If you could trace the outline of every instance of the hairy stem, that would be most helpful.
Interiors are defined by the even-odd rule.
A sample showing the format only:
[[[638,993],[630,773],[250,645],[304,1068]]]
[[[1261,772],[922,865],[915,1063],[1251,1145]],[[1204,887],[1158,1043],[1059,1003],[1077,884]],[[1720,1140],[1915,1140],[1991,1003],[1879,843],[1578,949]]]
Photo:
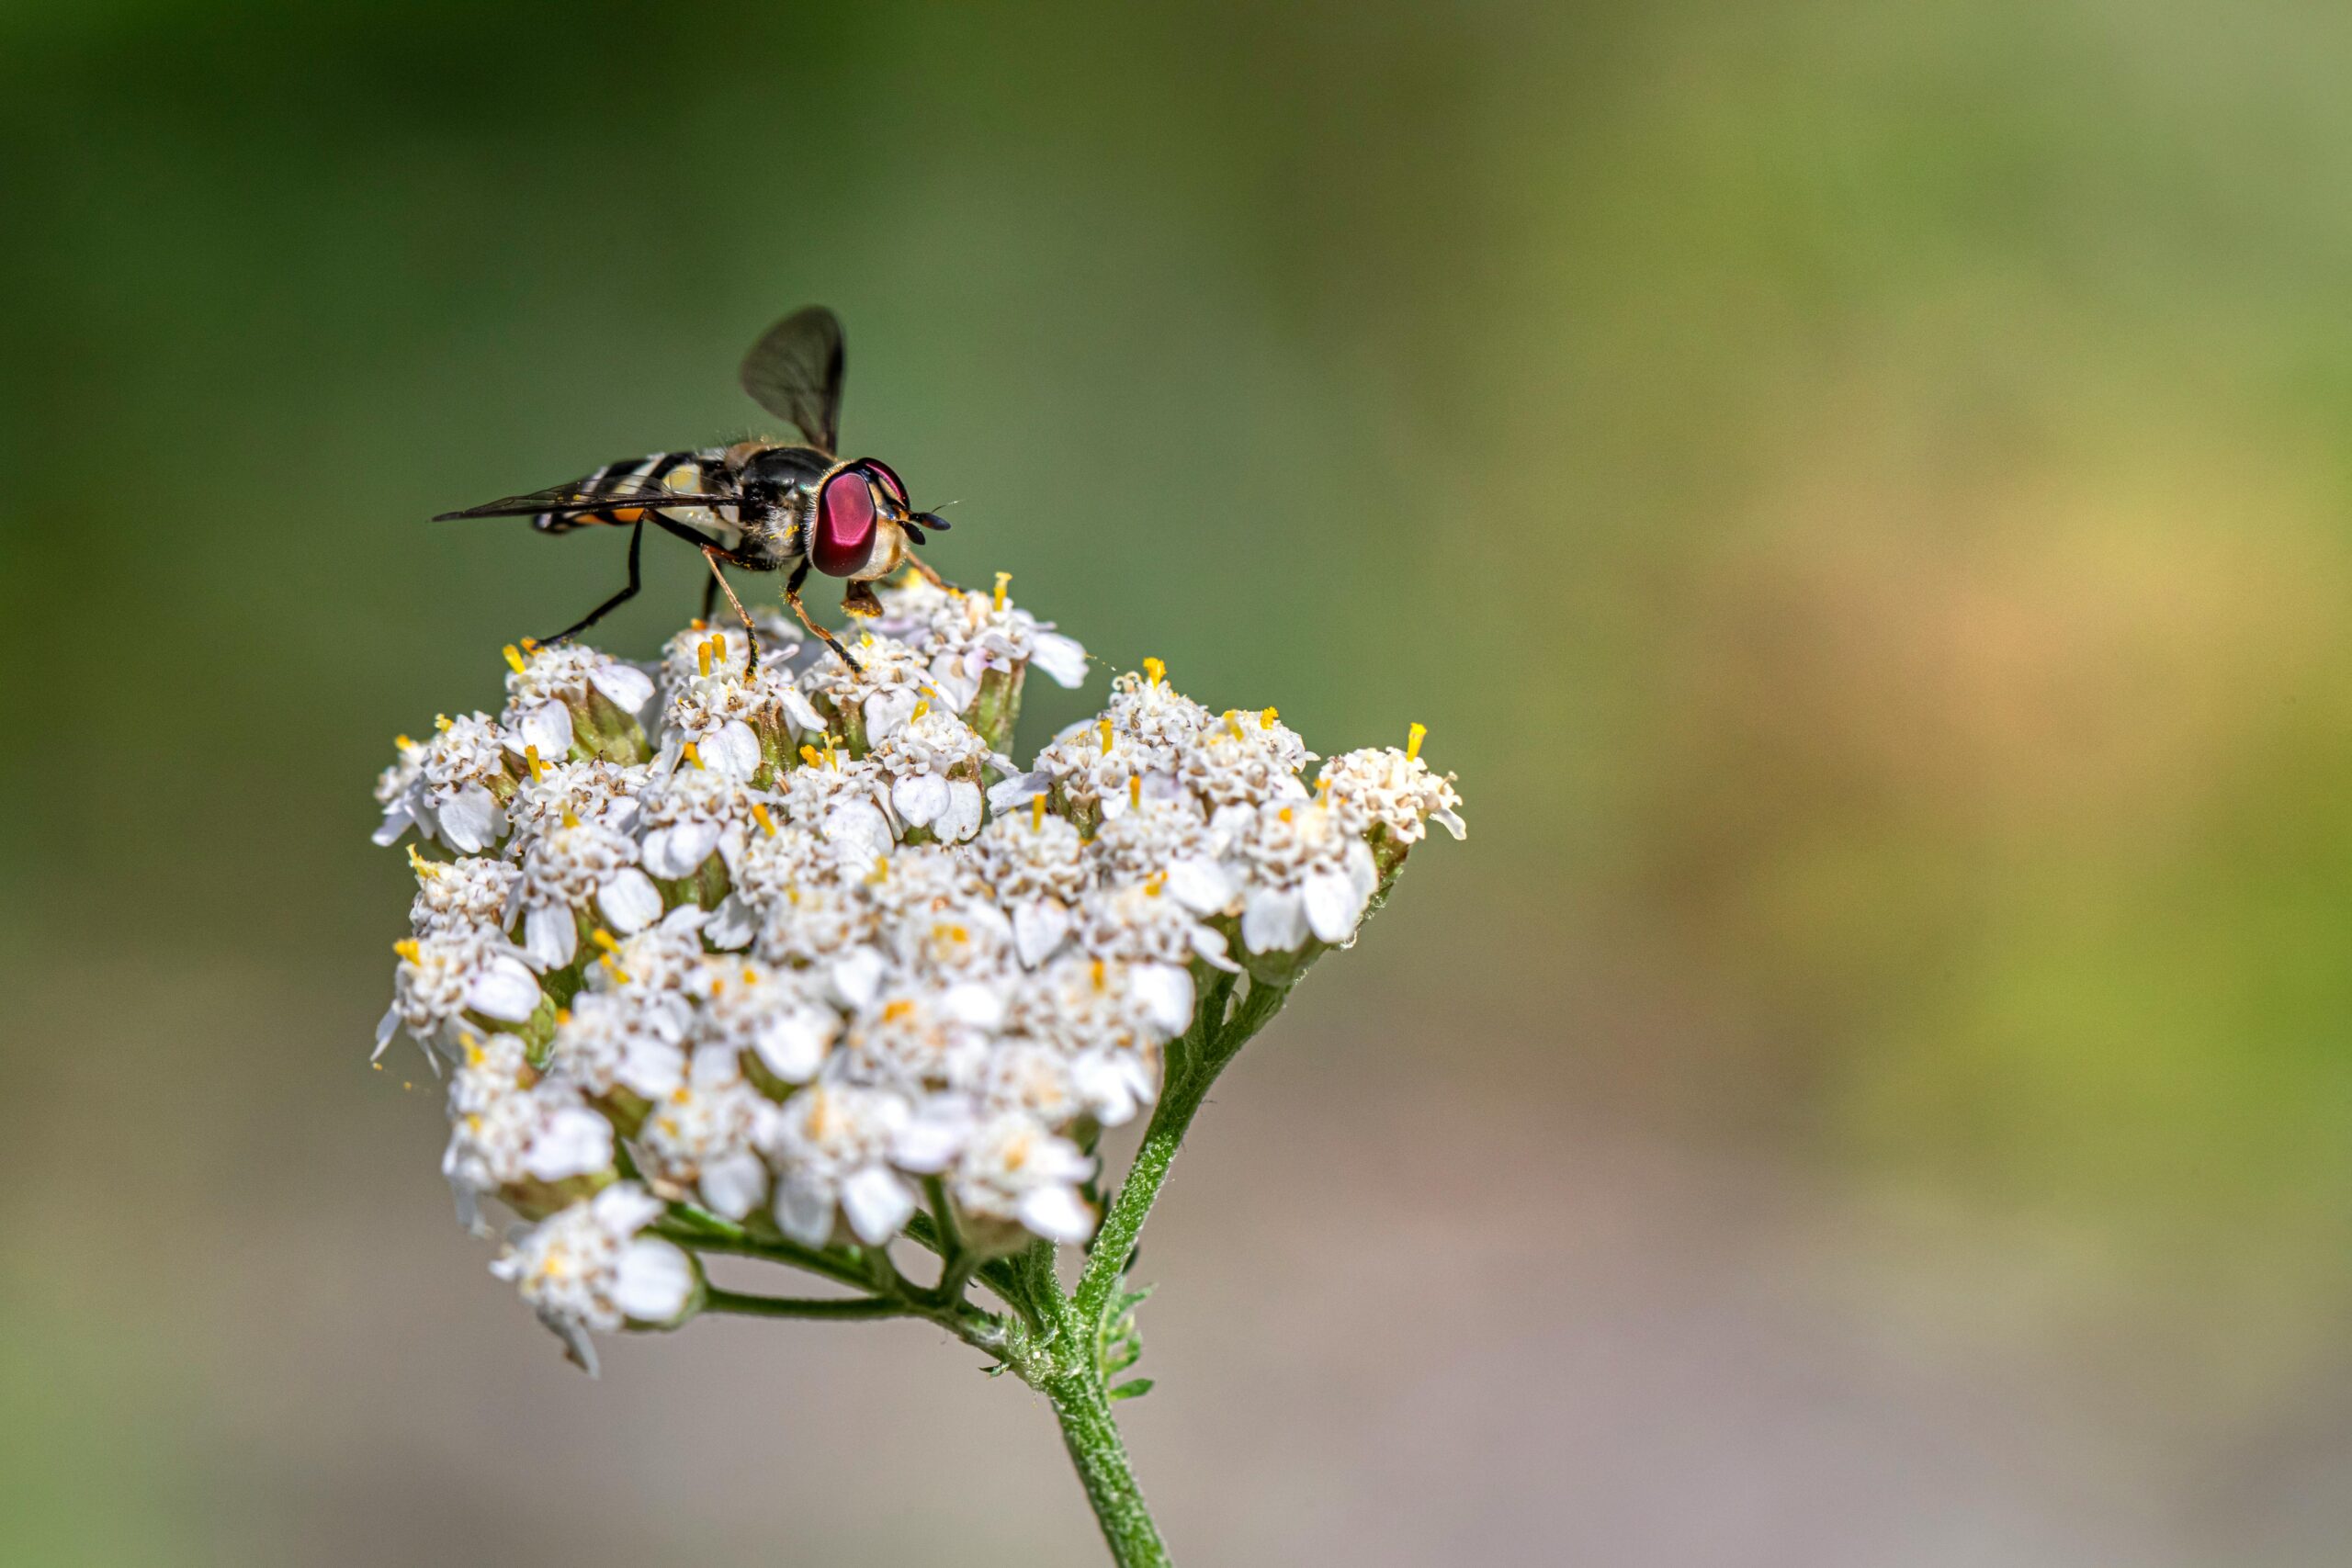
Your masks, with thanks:
[[[812,1298],[784,1298],[738,1292],[709,1286],[706,1291],[702,1309],[707,1312],[754,1316],[846,1321],[887,1318],[919,1314],[919,1309],[903,1303],[880,1297]]]
[[[1046,1381],[1041,1389],[1055,1409],[1069,1452],[1086,1492],[1114,1560],[1120,1568],[1167,1568],[1170,1559],[1138,1487],[1099,1373],[1090,1366]]]

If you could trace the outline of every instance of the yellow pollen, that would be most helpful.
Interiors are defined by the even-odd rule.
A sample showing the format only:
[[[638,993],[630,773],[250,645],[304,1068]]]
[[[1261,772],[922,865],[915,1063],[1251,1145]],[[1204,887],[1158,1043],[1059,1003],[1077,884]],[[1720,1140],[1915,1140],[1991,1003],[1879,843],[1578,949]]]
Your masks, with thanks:
[[[410,737],[403,733],[394,737],[396,749],[403,752],[412,748],[415,744]]]
[[[770,837],[776,836],[777,829],[770,811],[764,803],[754,802],[752,807],[752,815],[765,834]]]
[[[1100,991],[1105,988],[1107,970],[1103,960],[1098,958],[1091,961],[1091,978],[1093,988]]]
[[[1112,719],[1105,717],[1100,720],[1098,726],[1102,754],[1108,755],[1113,748],[1114,728]]]
[[[436,714],[435,720],[435,725],[437,731],[446,732],[453,728],[453,722],[444,714]]]
[[[407,855],[413,869],[421,879],[438,875],[441,869],[437,863],[423,859],[414,843],[407,845]]]
[[[555,1021],[559,1027],[569,1024],[572,1014],[569,1009],[559,1009],[555,1015]]]
[[[527,637],[519,639],[519,646],[521,649],[526,656],[535,652],[540,645],[537,640]]]
[[[379,1061],[370,1063],[372,1070],[383,1071],[383,1064]]]
[[[919,700],[911,716],[911,719],[920,719],[928,714],[930,704],[926,701]]]
[[[1278,719],[1278,710],[1272,705],[1261,711],[1261,728],[1270,730]]]
[[[747,966],[741,972],[741,981],[744,986],[750,987],[758,983],[760,977],[757,971]]]
[[[799,748],[799,754],[805,764],[813,767],[819,765],[821,760],[820,755],[813,745],[804,744]]]
[[[616,953],[619,944],[609,931],[600,927],[595,929],[591,932],[592,941],[607,954]]]
[[[1238,713],[1234,711],[1228,711],[1225,716],[1227,728],[1232,737],[1237,739],[1245,739],[1245,733],[1239,723]]]
[[[1128,781],[1128,795],[1131,808],[1139,808],[1141,802],[1141,783],[1140,774],[1131,775]]]
[[[995,583],[993,596],[993,605],[996,610],[1001,611],[1006,607],[1007,591],[1012,573],[1004,571],[1000,571],[995,574]]]
[[[574,811],[567,806],[562,812],[561,817],[562,826],[567,829],[575,829],[581,826],[581,821]]]
[[[874,645],[876,639],[870,631],[864,634],[861,638],[861,646],[869,648]]]
[[[512,670],[518,674],[524,672],[526,666],[524,656],[514,644],[507,644],[502,649],[503,655]]]
[[[393,944],[393,949],[397,955],[412,964],[421,963],[421,946],[415,939],[406,939]]]
[[[1426,726],[1415,722],[1409,728],[1406,754],[1408,760],[1417,760],[1419,750],[1427,733]]]
[[[1032,796],[1031,812],[1033,831],[1041,831],[1043,820],[1046,814],[1046,796],[1042,792]]]
[[[877,855],[869,879],[869,883],[877,884],[887,882],[888,874],[889,863],[888,855]]]
[[[1167,879],[1167,874],[1159,871],[1148,879],[1144,885],[1144,888],[1148,896],[1156,897],[1161,896],[1164,890]]]
[[[1286,824],[1294,820],[1293,809],[1288,807],[1283,807],[1278,813],[1279,819]]]
[[[710,984],[710,997],[715,999],[723,996],[725,981],[723,977],[714,977]]]
[[[1159,686],[1164,681],[1166,673],[1166,665],[1164,661],[1155,657],[1147,657],[1143,662],[1149,683],[1154,686]]]
[[[712,652],[710,641],[707,638],[696,645],[696,655],[699,674],[706,679],[710,675],[712,668]]]
[[[625,970],[620,967],[613,954],[607,953],[601,957],[599,962],[616,984],[628,984],[631,977]]]
[[[692,764],[698,769],[704,766],[695,743],[687,740],[682,747],[682,760]]]
[[[707,623],[699,616],[690,620],[689,626],[692,631],[699,633],[707,629]]]
[[[535,782],[542,778],[545,771],[546,765],[540,757],[536,744],[528,744],[525,749],[525,761],[529,774]]]
[[[914,1011],[914,1005],[910,999],[900,998],[887,1004],[881,1016],[885,1021],[895,1022],[905,1019]]]

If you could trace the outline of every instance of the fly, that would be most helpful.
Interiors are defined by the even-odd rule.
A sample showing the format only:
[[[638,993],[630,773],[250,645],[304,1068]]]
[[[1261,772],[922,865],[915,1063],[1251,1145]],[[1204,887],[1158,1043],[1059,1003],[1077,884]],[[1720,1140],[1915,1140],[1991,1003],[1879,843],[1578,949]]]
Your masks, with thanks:
[[[799,593],[811,570],[845,581],[844,611],[864,616],[880,613],[872,584],[906,565],[942,588],[944,581],[911,550],[950,525],[931,512],[915,512],[898,473],[877,458],[838,458],[838,424],[845,363],[843,328],[831,310],[811,305],[780,321],[754,343],[740,367],[741,385],[762,408],[797,429],[803,444],[760,440],[621,459],[571,482],[442,514],[435,521],[527,515],[537,531],[553,534],[587,526],[628,526],[628,583],[578,621],[542,642],[560,642],[588,628],[639,592],[640,540],[648,525],[696,547],[712,572],[702,601],[707,621],[722,592],[745,627],[752,669],[759,663],[759,644],[750,617],[723,574],[727,565],[756,571],[789,570],[783,597],[801,624],[854,670],[857,663],[833,635],[811,622]]]

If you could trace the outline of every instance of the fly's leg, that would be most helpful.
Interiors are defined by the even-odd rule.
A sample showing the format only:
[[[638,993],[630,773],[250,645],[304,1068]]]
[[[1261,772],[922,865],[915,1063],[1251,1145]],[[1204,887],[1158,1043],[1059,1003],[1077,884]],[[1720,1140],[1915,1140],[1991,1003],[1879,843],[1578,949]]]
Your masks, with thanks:
[[[932,586],[944,591],[953,591],[953,585],[947,582],[937,571],[909,550],[903,553],[903,560]]]
[[[746,673],[747,678],[757,671],[760,663],[760,649],[753,624],[729,584],[725,580],[721,567],[722,552],[715,546],[704,545],[703,551],[717,588],[723,592],[741,621],[746,633],[749,648]]]
[[[702,594],[701,606],[698,619],[706,623],[712,619],[718,589],[718,581],[715,574],[713,579],[705,584]]]
[[[542,644],[562,642],[594,625],[611,611],[636,595],[640,589],[639,551],[642,535],[641,522],[632,527],[628,553],[628,580],[626,586],[602,603],[582,618],[552,637],[537,639]]]
[[[800,598],[800,591],[810,570],[810,562],[804,558],[792,572],[784,591],[786,603],[805,628],[827,646],[854,671],[862,671],[862,668],[832,634],[814,623],[808,615]]]
[[[858,617],[873,617],[882,615],[882,606],[871,584],[865,581],[853,581],[845,588],[842,608],[845,613]]]

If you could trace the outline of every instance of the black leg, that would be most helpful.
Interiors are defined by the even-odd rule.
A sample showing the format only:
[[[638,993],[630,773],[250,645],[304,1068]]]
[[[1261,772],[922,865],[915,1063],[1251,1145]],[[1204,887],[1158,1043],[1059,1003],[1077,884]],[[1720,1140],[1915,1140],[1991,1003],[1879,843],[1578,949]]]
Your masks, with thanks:
[[[784,596],[788,606],[806,629],[823,642],[854,671],[862,670],[856,661],[831,634],[817,625],[809,618],[800,599],[800,591],[809,573],[810,563],[805,557],[794,570],[786,586]]]
[[[632,527],[628,554],[628,579],[626,586],[591,611],[585,617],[549,637],[538,639],[542,643],[561,642],[594,625],[609,612],[636,595],[639,590],[639,553],[642,533],[642,523]]]

